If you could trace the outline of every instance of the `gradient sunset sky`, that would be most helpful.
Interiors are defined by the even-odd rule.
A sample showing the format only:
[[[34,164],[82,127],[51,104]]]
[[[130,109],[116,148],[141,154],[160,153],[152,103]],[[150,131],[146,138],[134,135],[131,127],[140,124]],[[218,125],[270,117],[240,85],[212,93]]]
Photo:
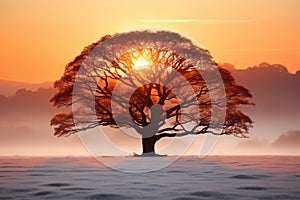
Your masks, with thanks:
[[[17,0],[0,0],[0,45],[1,64],[0,79],[33,82],[54,81],[62,75],[65,65],[75,57],[84,47],[105,35],[128,30],[144,28],[159,28],[172,30],[180,33],[192,39],[198,44],[211,52],[216,62],[228,62],[233,64],[238,68],[244,68],[255,65],[263,61],[282,64],[288,67],[289,71],[293,73],[300,69],[300,11],[300,0],[219,0],[203,1],[199,0],[147,1],[135,0],[89,1],[69,0],[61,1],[29,0],[25,1]]]

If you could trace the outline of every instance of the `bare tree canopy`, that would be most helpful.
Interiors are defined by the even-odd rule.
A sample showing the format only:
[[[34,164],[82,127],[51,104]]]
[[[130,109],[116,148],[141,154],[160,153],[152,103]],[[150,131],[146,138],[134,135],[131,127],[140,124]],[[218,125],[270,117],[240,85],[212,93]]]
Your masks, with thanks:
[[[219,67],[213,62],[209,52],[196,46],[189,40],[175,33],[164,31],[153,32],[147,31],[137,31],[105,36],[95,43],[88,46],[71,62],[66,67],[63,76],[54,85],[58,91],[51,101],[56,107],[67,106],[73,106],[72,112],[58,114],[52,118],[51,125],[55,126],[55,136],[65,136],[99,126],[109,126],[115,128],[125,127],[131,128],[142,137],[143,153],[155,153],[154,144],[163,137],[179,137],[192,134],[193,135],[209,133],[219,135],[234,135],[240,137],[246,137],[253,122],[249,117],[240,111],[239,105],[250,105],[249,100],[252,96],[249,90],[242,86],[236,84],[234,79],[229,71]],[[74,121],[74,114],[79,115],[81,120]]]

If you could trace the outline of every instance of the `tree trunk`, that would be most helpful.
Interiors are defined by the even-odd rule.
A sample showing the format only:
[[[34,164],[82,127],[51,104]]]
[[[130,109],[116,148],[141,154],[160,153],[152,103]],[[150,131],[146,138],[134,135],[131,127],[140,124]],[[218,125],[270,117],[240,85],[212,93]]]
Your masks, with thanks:
[[[155,150],[155,144],[158,140],[158,139],[155,135],[150,137],[144,138],[142,138],[142,145],[143,151],[143,155],[156,155]]]

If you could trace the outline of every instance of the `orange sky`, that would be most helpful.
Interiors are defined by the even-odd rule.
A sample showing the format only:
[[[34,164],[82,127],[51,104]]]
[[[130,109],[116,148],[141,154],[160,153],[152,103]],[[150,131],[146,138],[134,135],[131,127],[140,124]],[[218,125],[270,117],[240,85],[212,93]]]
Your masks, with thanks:
[[[198,0],[148,1],[135,0],[89,1],[69,0],[61,1],[29,0],[25,1],[13,0],[0,0],[0,52],[1,64],[0,79],[4,79],[31,82],[51,81],[59,78],[62,74],[65,65],[81,52],[83,47],[97,40],[104,35],[133,29],[154,27],[173,30],[193,39],[201,46],[211,51],[216,62],[229,62],[241,68],[255,65],[263,61],[274,63],[280,63],[288,67],[289,71],[294,73],[296,70],[300,70],[300,11],[300,0],[220,0],[202,1]]]

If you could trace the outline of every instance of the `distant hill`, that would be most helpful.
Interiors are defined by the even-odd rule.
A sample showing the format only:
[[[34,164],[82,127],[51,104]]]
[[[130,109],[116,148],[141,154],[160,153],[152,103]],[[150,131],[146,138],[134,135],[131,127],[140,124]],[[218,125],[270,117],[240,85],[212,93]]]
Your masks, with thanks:
[[[263,119],[288,119],[292,121],[294,119],[299,119],[300,107],[300,70],[295,74],[290,74],[285,66],[278,64],[269,64],[265,62],[258,65],[244,69],[236,69],[233,65],[226,63],[220,63],[219,66],[227,69],[231,72],[237,83],[249,89],[253,95],[252,101],[257,105],[255,107],[247,106],[247,113],[253,116],[255,121]],[[20,104],[24,104],[24,95],[29,98],[32,96],[32,102],[40,100],[41,101],[47,100],[48,106],[50,97],[54,95],[53,83],[49,82],[39,83],[29,83],[1,80],[0,80],[0,95],[10,96],[9,101],[20,98]],[[40,88],[48,88],[51,90],[37,90]],[[17,105],[13,104],[16,108]]]
[[[32,90],[34,91],[38,89],[39,88],[48,88],[53,86],[53,84],[52,82],[34,83],[18,82],[16,81],[4,80],[0,80],[0,95],[9,96],[13,95],[18,90],[24,88],[28,90]]]
[[[278,64],[269,64],[264,62],[256,66],[250,67],[246,69],[237,69],[232,65],[227,63],[218,65],[227,69],[231,72],[237,83],[246,87],[252,92],[253,96],[253,101],[256,105],[255,114],[260,114],[262,118],[270,117],[274,118],[275,117],[285,119],[287,116],[292,117],[299,117],[300,109],[300,70],[295,74],[289,73],[286,67],[282,65]]]

